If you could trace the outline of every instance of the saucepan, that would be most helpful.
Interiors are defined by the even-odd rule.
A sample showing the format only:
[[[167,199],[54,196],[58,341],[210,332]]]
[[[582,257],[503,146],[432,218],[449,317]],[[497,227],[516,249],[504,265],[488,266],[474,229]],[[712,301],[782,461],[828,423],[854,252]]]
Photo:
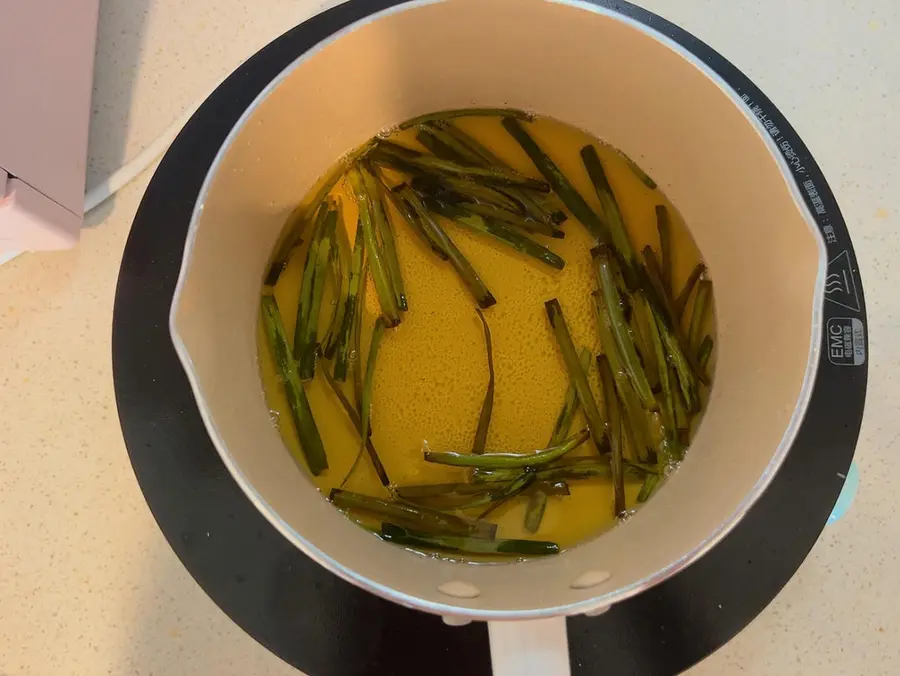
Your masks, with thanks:
[[[309,49],[266,87],[230,132],[208,174],[192,218],[170,320],[171,333],[211,437],[229,471],[261,513],[296,547],[338,576],[386,599],[456,621],[489,621],[495,674],[568,673],[565,616],[599,612],[668,578],[701,557],[733,528],[769,484],[791,445],[806,408],[817,366],[826,261],[824,246],[771,138],[726,85],[689,53],[651,28],[589,3],[540,0],[447,0],[407,3],[369,17]],[[291,459],[271,421],[260,378],[257,339],[261,280],[288,214],[336,158],[401,120],[432,111],[464,107],[514,107],[546,115],[583,129],[621,149],[648,170],[684,216],[715,280],[718,330],[717,367],[707,411],[682,467],[653,500],[626,522],[591,541],[550,558],[497,565],[471,565],[417,555],[372,537],[332,507]]]

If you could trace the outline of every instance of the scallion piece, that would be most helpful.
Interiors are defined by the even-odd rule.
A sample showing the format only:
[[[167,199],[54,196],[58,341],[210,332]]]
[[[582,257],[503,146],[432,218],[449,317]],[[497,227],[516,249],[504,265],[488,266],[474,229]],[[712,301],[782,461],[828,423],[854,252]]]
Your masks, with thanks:
[[[566,367],[571,382],[575,387],[583,410],[587,419],[591,435],[598,452],[604,447],[604,441],[607,431],[607,424],[601,415],[590,388],[585,370],[582,367],[559,303],[558,299],[553,299],[545,303],[545,309]]]
[[[522,493],[534,480],[535,475],[533,471],[526,471],[515,478],[498,491],[485,493],[481,495],[454,506],[454,509],[459,510],[471,509],[499,502],[504,502]],[[483,514],[481,518],[485,518]]]
[[[264,295],[261,300],[261,311],[268,340],[288,402],[292,418],[306,463],[311,473],[316,477],[329,467],[323,443],[316,424],[293,358],[277,303],[272,295]]]
[[[463,535],[473,535],[479,537],[493,538],[496,533],[497,525],[456,515],[452,515],[402,502],[398,502],[370,496],[340,489],[332,489],[329,498],[334,505],[341,509],[362,512],[386,519],[402,521],[406,524],[415,524],[416,528],[435,533]]]
[[[387,323],[383,316],[379,316],[374,325],[370,342],[368,358],[366,366],[360,408],[360,448],[353,464],[341,484],[343,486],[352,474],[366,448],[366,443],[369,437],[372,392],[373,388],[375,367],[380,346]]]
[[[714,342],[710,335],[706,335],[703,339],[698,350],[697,360],[699,365],[704,372],[707,373],[708,364],[710,360],[714,346]]]
[[[610,238],[608,228],[601,218],[587,203],[581,195],[559,168],[530,135],[520,121],[511,117],[505,117],[502,123],[507,132],[518,142],[538,170],[542,174],[565,205],[590,233],[601,241],[608,242]]]
[[[442,204],[432,200],[427,200],[426,205],[451,221],[464,226],[479,233],[487,235],[514,249],[539,261],[559,271],[565,267],[565,261],[554,252],[529,238],[524,234],[516,231],[493,219],[487,219],[477,214],[471,213],[454,205]]]
[[[620,517],[624,515],[626,510],[624,483],[624,459],[619,430],[623,429],[624,422],[618,403],[615,384],[608,360],[603,355],[597,359],[610,428],[610,463],[614,493],[614,515]]]
[[[484,335],[489,377],[485,396],[479,417],[472,449],[472,453],[481,455],[485,452],[487,437],[493,409],[495,382],[493,351],[492,340],[490,328],[481,310],[476,307],[476,312],[482,325]]]
[[[382,141],[371,157],[376,162],[397,168],[403,172],[411,166],[427,173],[445,174],[496,185],[524,188],[547,193],[551,188],[543,181],[525,176],[511,170],[494,167],[485,167],[466,165],[423,153],[389,141]]]
[[[325,369],[323,372],[328,383],[343,409],[362,439],[362,423],[358,414],[349,400],[341,390],[340,386],[329,373]],[[366,449],[381,483],[386,487],[390,485],[390,480],[369,434],[365,438]]]
[[[652,495],[661,480],[661,476],[654,474],[648,474],[645,478],[644,482],[637,497],[637,502],[642,503],[646,502]]]
[[[393,228],[388,212],[383,201],[383,187],[381,183],[367,166],[361,164],[360,171],[370,200],[373,223],[379,240],[381,244],[387,271],[394,294],[396,305],[402,311],[408,310],[408,303],[405,292]]]
[[[548,502],[548,494],[542,488],[537,488],[530,493],[525,515],[524,520],[524,526],[527,531],[533,534],[539,530]]]
[[[555,446],[561,443],[568,435],[573,420],[579,408],[579,401],[577,389],[573,382],[570,380],[569,386],[565,395],[564,402],[556,421],[549,441],[548,446]],[[579,354],[579,361],[585,373],[589,373],[591,358],[591,352],[586,348],[582,348]]]
[[[689,347],[698,354],[711,302],[712,283],[708,280],[700,280],[692,311],[688,337]]]
[[[644,408],[648,410],[656,410],[657,403],[638,356],[630,328],[625,320],[616,283],[615,264],[605,246],[600,245],[592,251],[597,266],[599,287],[601,292],[600,297],[609,316],[615,345],[604,345],[605,350],[617,349],[622,364]]]
[[[480,308],[485,309],[495,304],[496,300],[472,265],[422,203],[418,196],[410,187],[406,186],[399,194],[409,204],[416,215],[422,228],[437,244],[446,254],[454,269]]]
[[[642,406],[621,359],[613,337],[612,324],[606,305],[600,298],[600,294],[595,292],[594,296],[596,312],[597,328],[600,335],[605,355],[609,362],[615,381],[618,397],[622,402],[628,424],[627,426],[628,434],[638,460],[645,460],[651,447],[645,411]]]
[[[594,145],[587,144],[580,151],[583,164],[594,187],[602,208],[610,234],[613,247],[624,264],[630,275],[637,267],[639,263],[627,229],[614,193],[609,183],[601,161]]]
[[[450,260],[446,252],[445,252],[438,241],[424,228],[418,215],[409,203],[399,195],[399,191],[406,187],[405,184],[394,189],[390,189],[387,185],[381,182],[385,189],[384,193],[388,199],[410,228],[420,239],[425,244],[441,259],[445,261]]]
[[[381,536],[385,540],[396,544],[419,549],[434,549],[465,554],[526,556],[545,556],[559,553],[560,549],[555,542],[520,539],[509,539],[487,540],[479,538],[466,538],[447,535],[433,535],[418,533],[387,522],[382,525]]]
[[[342,382],[346,380],[353,348],[357,317],[362,314],[361,297],[361,290],[365,283],[365,276],[364,263],[365,258],[363,234],[362,227],[358,223],[355,238],[355,242],[350,261],[347,295],[344,305],[344,311],[335,341],[335,351],[334,376],[335,380]]]
[[[502,117],[514,117],[521,120],[530,121],[535,117],[531,114],[517,109],[497,108],[465,108],[461,109],[450,109],[422,115],[411,118],[400,124],[399,129],[406,129],[430,122],[437,122],[464,117],[477,117],[487,116]]]
[[[339,209],[331,251],[331,258],[332,276],[335,294],[334,307],[325,338],[321,341],[322,353],[326,359],[333,359],[336,348],[346,306],[349,290],[351,259],[351,253],[347,231],[342,212]]]
[[[585,429],[568,438],[563,444],[529,453],[522,454],[514,453],[485,453],[481,455],[477,455],[452,452],[443,452],[425,451],[424,458],[426,462],[462,467],[472,467],[484,469],[517,468],[535,467],[547,464],[559,458],[573,450],[586,441],[590,433]]]
[[[317,276],[324,282],[324,274],[327,268],[328,258],[320,259],[320,246],[328,221],[334,218],[329,204],[323,201],[318,208],[302,274],[300,294],[297,311],[297,318],[294,331],[293,354],[299,365],[301,379],[310,380],[312,375],[303,373],[305,360],[312,359],[314,367],[315,351],[316,325],[313,325],[311,338],[310,331],[312,309],[315,305]],[[307,352],[312,352],[312,357],[307,357]]]
[[[382,313],[389,326],[395,326],[401,322],[400,313],[393,285],[385,258],[377,238],[373,203],[362,174],[358,168],[354,167],[348,173],[348,179],[359,207],[360,221],[364,236],[366,253],[369,260]]]
[[[673,305],[673,309],[676,317],[679,321],[683,318],[686,307],[691,294],[694,288],[706,271],[706,266],[702,263],[698,263],[693,269],[679,294],[675,300]]]

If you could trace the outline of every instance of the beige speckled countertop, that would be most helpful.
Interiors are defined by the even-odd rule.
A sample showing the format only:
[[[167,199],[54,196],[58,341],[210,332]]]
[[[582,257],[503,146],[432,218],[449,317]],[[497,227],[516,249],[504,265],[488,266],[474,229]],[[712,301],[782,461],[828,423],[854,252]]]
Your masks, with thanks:
[[[238,629],[197,586],[168,547],[141,496],[122,441],[114,402],[110,358],[111,311],[118,268],[131,221],[149,177],[149,171],[89,218],[80,246],[68,252],[23,255],[0,270],[0,676],[149,675],[285,675],[297,673]],[[777,104],[811,148],[835,192],[854,239],[868,299],[871,361],[868,404],[856,458],[862,473],[861,493],[848,516],[825,531],[809,558],[776,600],[736,639],[690,672],[694,676],[750,674],[754,676],[900,674],[900,583],[896,563],[900,534],[896,509],[900,468],[900,416],[897,411],[900,353],[900,111],[900,8],[894,0],[756,0],[749,2],[643,0],[643,4],[695,33],[743,69]],[[329,3],[313,0],[102,0],[91,135],[89,186],[136,154],[223,75],[270,40]]]

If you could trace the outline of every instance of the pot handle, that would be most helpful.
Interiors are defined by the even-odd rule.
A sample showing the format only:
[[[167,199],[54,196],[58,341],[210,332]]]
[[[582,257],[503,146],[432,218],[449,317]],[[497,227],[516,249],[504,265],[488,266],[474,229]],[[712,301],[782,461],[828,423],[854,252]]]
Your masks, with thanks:
[[[570,667],[565,615],[543,619],[520,621],[497,621],[488,623],[493,676],[567,676],[571,674]]]

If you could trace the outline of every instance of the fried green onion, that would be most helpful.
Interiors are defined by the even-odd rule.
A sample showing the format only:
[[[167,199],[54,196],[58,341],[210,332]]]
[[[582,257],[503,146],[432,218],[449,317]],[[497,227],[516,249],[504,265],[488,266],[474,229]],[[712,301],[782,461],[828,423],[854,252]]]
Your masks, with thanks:
[[[644,290],[648,295],[648,299],[662,311],[674,328],[678,327],[677,315],[674,311],[674,302],[665,287],[662,276],[660,263],[655,251],[649,246],[645,246],[642,250],[642,255],[644,259]]]
[[[443,452],[425,451],[424,456],[425,461],[440,464],[463,467],[472,467],[484,469],[516,468],[535,467],[547,464],[559,458],[573,450],[586,441],[590,433],[585,429],[568,438],[564,443],[557,446],[525,454],[511,453],[485,453],[481,455],[476,455],[453,452]]]
[[[293,358],[281,317],[275,298],[270,295],[264,295],[261,300],[262,315],[268,340],[288,402],[292,418],[307,465],[312,475],[317,476],[329,467],[323,443],[316,424]]]
[[[493,481],[493,480],[480,483],[458,482],[398,486],[394,488],[394,492],[399,498],[413,500],[423,498],[442,497],[454,494],[461,496],[493,492],[500,490],[508,484],[509,479]]]
[[[700,367],[707,374],[707,370],[714,346],[714,342],[710,335],[706,335],[703,339],[698,350],[697,360]]]
[[[712,283],[708,280],[703,279],[699,283],[692,311],[689,333],[688,338],[689,348],[698,353],[702,339],[703,333],[711,303]]]
[[[645,478],[643,484],[637,497],[637,502],[642,503],[646,502],[652,495],[658,486],[661,480],[660,476],[656,474],[648,474]]]
[[[293,354],[299,365],[299,374],[302,380],[308,380],[312,378],[315,366],[318,310],[321,304],[321,299],[330,251],[330,241],[326,241],[325,233],[330,228],[332,232],[336,223],[336,215],[330,204],[323,202],[318,209],[302,275],[300,298],[297,311],[297,320],[294,333]]]
[[[354,321],[351,351],[353,362],[354,391],[357,408],[361,409],[362,404],[363,384],[362,333],[362,328],[364,320],[366,285],[364,280],[359,290],[358,311]],[[363,263],[362,279],[366,280],[368,265],[368,256]]]
[[[367,166],[361,165],[360,170],[366,189],[371,201],[375,229],[381,243],[388,274],[393,290],[396,303],[401,312],[408,310],[408,303],[405,293],[400,266],[392,224],[382,198],[384,190],[381,183]]]
[[[366,448],[366,442],[369,437],[371,405],[371,401],[374,379],[374,374],[378,353],[387,323],[383,316],[379,316],[373,327],[365,373],[360,408],[360,449],[351,467],[341,485],[343,486],[352,474]]]
[[[472,449],[473,454],[481,454],[485,452],[487,437],[493,409],[495,382],[493,351],[491,332],[488,324],[481,310],[476,307],[476,312],[481,322],[483,328],[487,357],[489,377],[487,389],[477,425],[474,443]]]
[[[648,328],[655,355],[663,402],[662,409],[665,427],[669,430],[676,430],[675,407],[675,401],[672,383],[670,376],[671,371],[668,362],[659,327],[646,298],[642,295],[640,299],[642,306],[648,317]]]
[[[552,463],[548,467],[538,469],[536,473],[536,484],[551,484],[561,481],[592,478],[611,478],[611,470],[607,454],[602,459],[594,456],[565,457]],[[510,469],[496,469],[498,470],[480,471],[481,483],[476,483],[471,485],[490,485],[497,482],[501,483],[511,481],[519,475],[522,470]],[[624,464],[626,477],[636,477],[642,480],[647,473],[660,473],[659,466],[646,463],[632,462],[625,460]]]
[[[278,245],[274,263],[269,272],[272,274],[282,260],[286,263],[291,251],[300,245],[300,238],[305,224],[309,221],[308,216],[324,202],[335,186],[343,176],[346,168],[350,163],[365,156],[374,146],[373,142],[369,141],[357,150],[344,157],[338,164],[331,173],[321,179],[318,190],[308,205],[304,203],[297,206],[287,218],[285,233]],[[269,285],[274,287],[274,282]],[[276,273],[280,276],[280,270]]]
[[[364,236],[366,253],[369,261],[382,313],[389,326],[395,326],[400,323],[400,312],[386,261],[377,239],[373,200],[366,186],[366,182],[358,167],[349,169],[348,179],[359,207],[360,221]]]
[[[609,183],[601,161],[594,146],[589,144],[584,146],[580,153],[582,161],[594,187],[602,208],[610,234],[613,247],[629,272],[637,267],[638,261],[613,190]]]
[[[546,194],[539,197],[534,196],[527,191],[513,188],[509,188],[504,191],[507,196],[518,204],[520,213],[541,222],[551,229],[568,218],[552,195]],[[466,156],[470,158],[471,162],[486,166],[495,166],[512,169],[510,165],[467,133],[452,123],[446,122],[432,127],[442,130],[443,134],[440,138],[447,140],[451,139],[457,143],[454,147],[467,152]],[[549,236],[559,236],[544,231]],[[551,202],[549,208],[544,202]]]
[[[362,314],[361,297],[361,289],[365,283],[365,276],[364,263],[365,257],[363,233],[362,226],[358,224],[350,263],[347,295],[344,305],[344,312],[335,343],[336,356],[334,366],[334,379],[340,382],[345,381],[350,363],[354,341],[357,317]]]
[[[331,254],[332,277],[334,282],[335,294],[334,307],[325,338],[322,342],[322,353],[326,359],[333,359],[343,321],[349,291],[351,260],[351,251],[347,232],[343,217],[343,213],[339,210]]]
[[[563,231],[541,221],[506,210],[490,204],[469,203],[459,203],[460,207],[470,212],[499,222],[506,226],[511,226],[532,234],[539,234],[557,239],[562,239],[566,236]]]
[[[270,265],[264,282],[264,286],[274,287],[280,278],[280,276],[286,268],[295,251],[301,246],[303,240],[298,237],[296,240],[292,240],[291,246],[286,247],[285,251],[275,258]]]
[[[386,207],[382,198],[384,190],[382,184],[376,177],[369,165],[360,163],[358,167],[368,201],[368,211],[370,215],[375,244],[383,261],[386,280],[394,297],[394,304],[399,311],[404,311],[408,309],[396,247],[393,229]],[[360,204],[360,216],[363,217],[363,208]]]
[[[630,326],[646,376],[654,392],[658,392],[659,380],[657,358],[650,333],[651,316],[643,301],[639,302],[637,299],[638,293],[645,299],[643,291],[638,291],[633,294],[628,294],[631,299],[631,317]]]
[[[553,299],[545,303],[545,309],[566,367],[571,382],[575,386],[579,399],[590,429],[591,436],[599,453],[604,446],[604,439],[606,435],[606,422],[601,415],[590,388],[585,370],[581,364],[569,331],[558,299]]]
[[[684,286],[674,302],[673,308],[676,318],[679,320],[683,318],[686,307],[691,294],[694,288],[706,271],[706,266],[701,262],[696,265],[690,274]]]
[[[657,188],[657,184],[641,167],[622,151],[616,149],[616,153],[623,158],[630,169],[639,180],[648,188],[652,190]]]
[[[541,488],[537,488],[530,493],[525,515],[524,520],[524,526],[527,531],[533,534],[539,530],[548,502],[548,494]]]
[[[563,442],[568,435],[575,416],[579,408],[579,401],[577,389],[571,379],[566,393],[563,404],[556,421],[549,441],[548,446],[555,446]],[[591,355],[590,350],[583,347],[579,353],[579,362],[586,375],[590,368]]]
[[[615,384],[609,362],[606,357],[600,355],[597,359],[610,428],[610,463],[614,493],[614,515],[620,517],[624,515],[626,510],[624,483],[624,458],[620,432],[623,428],[623,417],[619,409]]]
[[[608,312],[606,304],[602,302],[599,293],[595,293],[594,297],[596,313],[596,323],[603,347],[614,377],[617,391],[625,412],[625,416],[629,423],[627,427],[634,450],[639,460],[646,459],[648,450],[651,446],[647,428],[646,415],[643,409],[623,364],[613,336],[612,322]]]
[[[597,264],[598,278],[601,293],[599,297],[604,304],[604,308],[609,317],[615,345],[603,346],[606,351],[616,349],[627,374],[644,408],[655,411],[657,403],[638,356],[630,328],[624,317],[616,282],[615,264],[605,246],[600,245],[591,252]]]
[[[340,489],[332,489],[329,498],[334,505],[341,509],[362,512],[375,516],[414,525],[415,528],[441,534],[472,535],[479,537],[493,538],[496,533],[497,525],[456,515],[451,515],[427,508],[365,495]]]
[[[512,117],[505,117],[502,123],[507,132],[516,140],[529,157],[539,172],[543,175],[564,204],[591,234],[601,241],[608,242],[610,238],[608,228],[601,218],[587,203],[581,195],[555,163],[541,148],[526,130],[519,120]]]
[[[482,185],[468,180],[449,177],[442,177],[438,180],[433,177],[423,176],[416,176],[409,183],[415,191],[441,202],[445,202],[462,206],[475,204],[487,207],[493,207],[514,216],[525,218],[524,210],[519,202],[511,197],[507,188],[502,193],[500,188]]]
[[[375,161],[407,172],[411,166],[427,173],[446,174],[472,180],[478,180],[491,184],[531,189],[541,192],[548,192],[551,188],[543,181],[525,176],[511,170],[494,167],[489,168],[462,164],[423,153],[389,141],[382,141],[372,156]]]
[[[681,329],[679,318],[664,289],[655,252],[648,246],[643,249],[643,254],[647,263],[645,267],[646,278],[650,283],[650,288],[644,290],[653,294],[648,296],[651,308],[662,320],[660,330],[664,337],[667,348],[677,351],[679,355],[673,355],[669,358],[686,361],[695,378],[708,385],[708,380],[699,368],[694,357],[695,355]],[[653,302],[654,299],[661,302]]]
[[[580,462],[576,464],[562,465],[539,470],[536,475],[536,480],[545,482],[585,480],[600,478],[605,479],[612,479],[612,471],[608,460],[593,458],[577,458]],[[628,482],[642,482],[644,477],[648,472],[637,466],[625,464],[625,477]]]
[[[417,142],[438,158],[456,163],[463,164],[467,164],[467,156],[458,152],[453,146],[447,143],[438,135],[437,130],[424,125],[420,125],[416,137]]]
[[[431,535],[420,533],[386,522],[382,525],[381,538],[389,542],[417,549],[433,549],[464,554],[528,556],[541,556],[557,554],[560,550],[555,542],[520,539],[507,539],[489,540],[478,538],[469,538],[446,535]]]
[[[392,204],[410,228],[420,239],[425,244],[442,260],[446,261],[450,259],[439,242],[424,228],[418,215],[409,203],[398,194],[402,189],[408,187],[404,184],[392,190],[383,183],[385,189],[385,193]]]
[[[485,309],[495,304],[496,300],[471,264],[450,238],[444,230],[422,203],[418,196],[410,187],[406,186],[400,191],[400,195],[410,206],[423,230],[430,236],[445,253],[454,269],[480,308]]]
[[[470,213],[454,205],[444,204],[429,199],[427,206],[455,223],[465,226],[472,230],[489,236],[511,247],[517,251],[533,258],[557,270],[562,270],[565,266],[565,261],[559,256],[549,249],[532,240],[525,235],[509,228],[493,219],[487,219],[477,214]]]
[[[432,123],[419,125],[419,130],[416,136],[417,141],[438,157],[459,163],[475,166],[484,166],[483,159],[470,148],[461,143],[440,124]]]
[[[397,127],[401,130],[432,122],[439,122],[456,118],[481,116],[504,117],[513,117],[527,121],[534,119],[533,115],[522,110],[501,108],[465,108],[461,109],[450,109],[422,115],[411,118],[402,123]]]
[[[688,410],[694,411],[699,402],[697,391],[696,381],[692,367],[674,334],[668,328],[665,318],[651,302],[649,306],[656,322],[666,351],[668,361],[674,368],[684,402]]]
[[[459,510],[471,509],[499,502],[504,502],[518,495],[531,485],[534,480],[535,474],[533,471],[526,471],[518,476],[508,483],[499,491],[485,493],[479,496],[457,505],[453,508]],[[483,514],[480,518],[484,518]]]
[[[362,422],[356,410],[346,396],[341,390],[339,385],[326,370],[322,370],[328,383],[357,432],[362,437]],[[386,487],[390,485],[390,481],[382,462],[373,443],[370,435],[366,435],[365,440],[366,449],[381,483]]]

